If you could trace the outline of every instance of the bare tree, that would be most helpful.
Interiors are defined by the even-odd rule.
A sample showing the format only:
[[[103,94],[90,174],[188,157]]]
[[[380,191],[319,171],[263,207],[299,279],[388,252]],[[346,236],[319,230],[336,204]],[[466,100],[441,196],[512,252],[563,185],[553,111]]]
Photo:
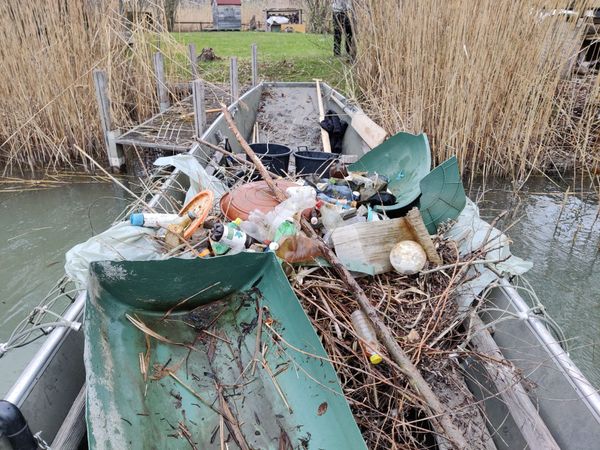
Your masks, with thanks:
[[[167,25],[167,30],[170,31],[174,30],[176,20],[177,12],[180,2],[180,0],[164,0],[164,9]]]

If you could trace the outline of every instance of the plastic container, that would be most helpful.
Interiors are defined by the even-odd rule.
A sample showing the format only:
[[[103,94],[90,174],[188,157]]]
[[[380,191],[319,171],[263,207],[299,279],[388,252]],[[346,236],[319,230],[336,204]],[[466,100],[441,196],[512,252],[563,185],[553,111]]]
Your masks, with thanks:
[[[331,165],[338,159],[339,155],[331,153],[312,151],[299,151],[294,154],[295,159],[296,175],[307,175],[315,173],[322,175],[329,172],[328,171]]]
[[[130,215],[130,224],[133,226],[152,228],[166,228],[170,224],[176,224],[186,220],[186,215],[180,216],[177,214],[146,213],[145,213],[134,213]]]
[[[375,365],[382,362],[382,358],[380,354],[379,345],[376,335],[370,320],[368,318],[361,310],[356,310],[351,315],[351,320],[355,331],[361,340],[361,344],[371,363]]]
[[[288,170],[290,155],[293,151],[288,147],[280,144],[266,143],[255,143],[249,145],[252,149],[261,160],[266,169],[281,176],[285,176]]]
[[[212,229],[210,237],[215,242],[226,245],[232,249],[232,254],[237,253],[251,246],[254,241],[251,237],[241,230],[233,226],[220,223],[216,223]]]
[[[312,239],[302,235],[287,236],[275,249],[277,256],[289,263],[297,263],[310,261],[319,256],[322,256],[322,252],[320,246]]]

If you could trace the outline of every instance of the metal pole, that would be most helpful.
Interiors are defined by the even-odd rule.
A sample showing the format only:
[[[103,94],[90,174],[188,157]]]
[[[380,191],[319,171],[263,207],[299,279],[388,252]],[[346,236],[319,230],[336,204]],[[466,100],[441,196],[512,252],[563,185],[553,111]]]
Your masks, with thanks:
[[[237,57],[230,57],[230,77],[231,91],[232,103],[238,101],[239,97],[238,72]]]
[[[165,79],[164,62],[163,54],[157,51],[154,55],[154,64],[155,74],[157,85],[157,92],[159,103],[159,111],[163,112],[168,109],[170,105],[168,92]]]
[[[196,137],[200,138],[202,135],[206,126],[205,96],[204,89],[204,82],[199,79],[195,79],[192,83],[193,102],[194,112],[194,117],[195,129]]]

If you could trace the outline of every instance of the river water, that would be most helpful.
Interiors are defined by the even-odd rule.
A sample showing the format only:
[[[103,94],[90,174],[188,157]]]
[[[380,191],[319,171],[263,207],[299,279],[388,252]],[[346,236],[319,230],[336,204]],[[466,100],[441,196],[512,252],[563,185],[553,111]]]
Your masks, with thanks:
[[[551,316],[557,321],[569,340],[571,356],[594,385],[600,387],[600,347],[596,348],[600,341],[600,264],[598,256],[600,240],[600,222],[597,199],[584,194],[563,196],[566,185],[558,187],[544,178],[531,179],[518,195],[513,195],[507,182],[497,180],[484,186],[481,182],[473,184],[468,195],[475,201],[479,196],[482,217],[491,220],[503,210],[509,210],[508,216],[499,224],[513,240],[512,253],[534,262],[534,266],[527,276]],[[49,190],[0,194],[0,343],[4,340],[22,317],[35,306],[63,273],[64,254],[69,248],[106,228],[125,206],[123,191],[111,184],[72,184]],[[42,342],[38,341],[30,346],[10,352],[0,359],[0,397],[8,389]]]
[[[5,342],[16,325],[36,306],[64,273],[64,253],[74,245],[107,228],[127,204],[122,190],[110,183],[72,183],[45,190],[36,190],[16,192],[0,192],[0,343]],[[9,352],[0,359],[0,399],[6,392],[43,341],[39,340],[29,345]]]
[[[595,387],[600,388],[600,217],[597,197],[580,186],[570,195],[563,195],[569,185],[562,182],[557,186],[548,179],[540,177],[529,180],[518,194],[513,194],[510,182],[495,180],[483,186],[481,182],[475,183],[468,194],[474,201],[479,197],[480,216],[489,222],[506,209],[509,213],[496,225],[505,231],[512,241],[511,248],[512,253],[532,262],[534,268],[523,276],[532,286],[549,314],[558,324],[566,336],[570,356]]]

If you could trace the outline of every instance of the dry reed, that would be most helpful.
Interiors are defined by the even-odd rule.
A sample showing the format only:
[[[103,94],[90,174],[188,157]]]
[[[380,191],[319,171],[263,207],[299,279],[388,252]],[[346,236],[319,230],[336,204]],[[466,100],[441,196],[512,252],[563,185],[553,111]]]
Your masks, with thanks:
[[[103,143],[92,77],[93,69],[100,68],[107,71],[115,125],[126,127],[150,115],[156,106],[155,82],[153,76],[152,55],[159,47],[165,55],[170,71],[178,71],[177,62],[185,52],[162,27],[162,9],[158,6],[153,8],[155,21],[150,23],[134,13],[130,22],[117,11],[117,3],[109,0],[66,0],[58,2],[0,2],[0,114],[0,167],[6,172],[16,168],[45,166],[55,168],[70,166],[79,161],[86,165],[75,149],[76,144],[98,160],[104,160]]]
[[[566,18],[565,14],[551,14],[567,5],[564,1],[532,0],[521,2],[499,2],[491,0],[472,2],[457,0],[437,1],[355,0],[355,13],[357,52],[354,75],[365,106],[390,133],[402,130],[427,133],[437,163],[456,153],[463,168],[475,173],[507,175],[520,182],[534,171],[571,167],[593,176],[600,167],[600,83],[597,75],[579,77],[573,71],[580,48],[584,26],[581,21]],[[584,2],[574,2],[575,11],[583,11]]]

